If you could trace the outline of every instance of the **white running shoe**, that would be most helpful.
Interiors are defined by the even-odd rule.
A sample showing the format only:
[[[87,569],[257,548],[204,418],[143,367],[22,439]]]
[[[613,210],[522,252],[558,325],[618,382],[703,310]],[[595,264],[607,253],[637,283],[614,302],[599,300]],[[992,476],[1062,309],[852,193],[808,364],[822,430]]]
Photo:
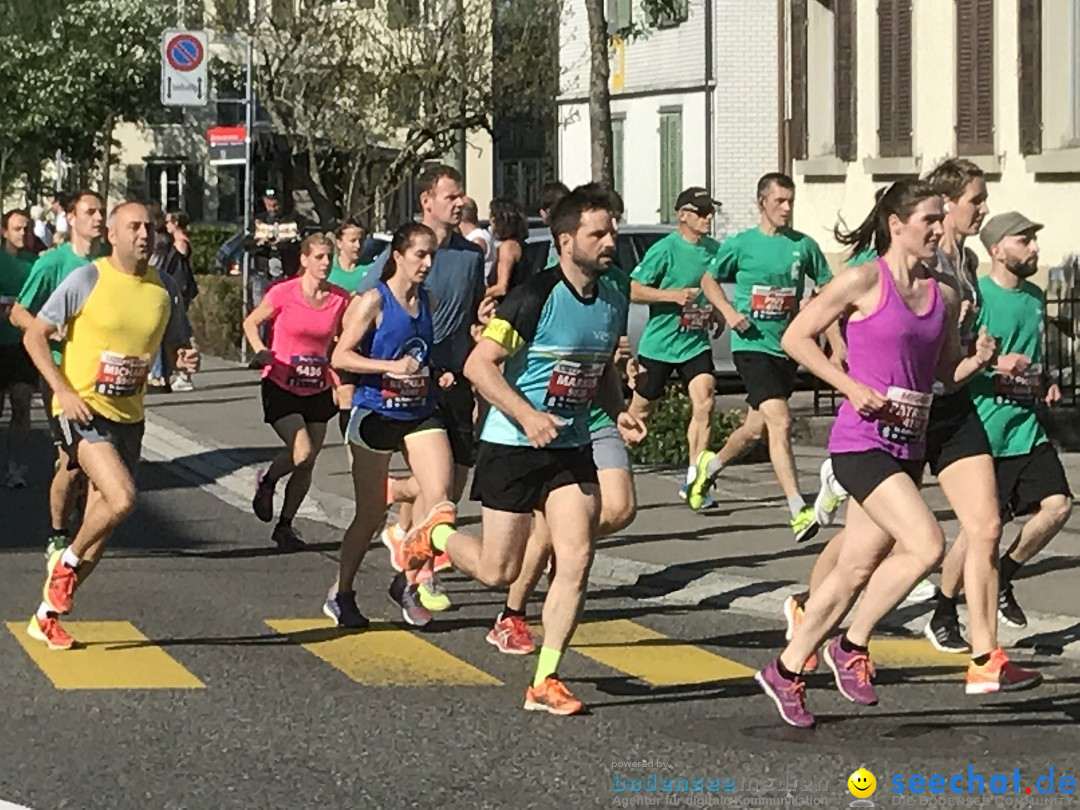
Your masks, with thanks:
[[[823,527],[831,525],[840,506],[849,495],[834,477],[831,458],[826,458],[820,469],[820,476],[821,487],[815,500],[814,507],[815,516],[819,525]]]
[[[923,579],[916,585],[907,597],[905,601],[919,603],[929,601],[935,597],[937,590],[933,583],[926,579]]]
[[[195,387],[191,379],[182,375],[178,375],[171,383],[171,388],[173,392],[186,392],[193,391]]]

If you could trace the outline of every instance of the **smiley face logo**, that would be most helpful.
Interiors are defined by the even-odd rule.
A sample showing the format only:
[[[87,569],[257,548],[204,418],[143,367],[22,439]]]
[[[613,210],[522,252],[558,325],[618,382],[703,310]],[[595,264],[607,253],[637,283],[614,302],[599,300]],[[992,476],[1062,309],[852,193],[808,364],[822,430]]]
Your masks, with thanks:
[[[876,780],[873,774],[865,768],[861,767],[850,775],[847,783],[849,791],[852,795],[858,798],[866,798],[872,795],[876,789]]]

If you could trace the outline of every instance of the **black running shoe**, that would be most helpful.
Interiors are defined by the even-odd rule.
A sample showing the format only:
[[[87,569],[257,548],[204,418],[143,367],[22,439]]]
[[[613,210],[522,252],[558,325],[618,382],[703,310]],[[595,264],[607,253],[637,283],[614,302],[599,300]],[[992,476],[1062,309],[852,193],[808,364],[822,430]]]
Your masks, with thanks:
[[[970,647],[962,635],[959,619],[955,613],[942,615],[935,612],[924,629],[924,634],[934,647],[941,652],[962,654],[970,652]]]
[[[336,625],[340,627],[362,629],[369,627],[369,620],[360,612],[356,603],[354,590],[347,592],[333,592],[329,594],[323,609],[324,614],[335,621]]]
[[[1005,585],[1000,589],[998,606],[1000,619],[1006,624],[1015,628],[1023,628],[1027,626],[1027,619],[1024,612],[1015,599],[1012,584],[1010,583]]]

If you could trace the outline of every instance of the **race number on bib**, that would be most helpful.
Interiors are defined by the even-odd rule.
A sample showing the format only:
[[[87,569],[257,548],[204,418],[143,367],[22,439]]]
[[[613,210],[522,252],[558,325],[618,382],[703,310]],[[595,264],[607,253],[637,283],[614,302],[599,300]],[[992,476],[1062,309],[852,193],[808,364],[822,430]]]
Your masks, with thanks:
[[[386,374],[382,375],[382,396],[383,406],[388,409],[407,408],[420,406],[426,403],[430,387],[430,371],[426,366],[414,374],[406,375]]]
[[[291,356],[288,383],[290,387],[302,389],[320,389],[324,387],[326,371],[328,366],[328,359],[323,356],[301,355],[303,356]]]
[[[707,329],[711,320],[713,309],[711,304],[688,303],[683,306],[680,315],[679,332],[703,331]]]
[[[590,406],[597,393],[605,364],[599,363],[560,361],[555,364],[544,400],[545,407],[552,410],[571,411],[585,410]]]
[[[797,289],[789,287],[773,287],[761,285],[754,285],[751,290],[751,317],[760,320],[786,320],[796,308]]]
[[[10,321],[10,317],[16,298],[8,296],[0,296],[0,321],[6,322]]]
[[[886,394],[888,402],[878,421],[878,432],[883,439],[899,444],[911,444],[923,441],[925,436],[929,419],[933,395],[912,391],[900,387],[890,386]]]
[[[102,352],[95,384],[95,392],[106,396],[121,397],[134,396],[142,390],[147,380],[150,366],[150,356],[129,356],[112,352]]]
[[[1034,364],[1027,369],[1023,374],[1016,376],[1007,375],[997,372],[993,375],[994,396],[996,404],[1013,404],[1031,407],[1043,396],[1042,375],[1042,365]]]

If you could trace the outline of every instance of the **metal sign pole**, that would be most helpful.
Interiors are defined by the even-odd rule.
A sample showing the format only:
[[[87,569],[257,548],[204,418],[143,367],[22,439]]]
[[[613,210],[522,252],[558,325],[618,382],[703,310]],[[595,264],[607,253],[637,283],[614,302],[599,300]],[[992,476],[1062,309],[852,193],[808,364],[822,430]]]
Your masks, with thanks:
[[[251,234],[253,214],[253,187],[252,145],[254,116],[253,71],[253,31],[248,34],[246,61],[246,83],[245,100],[246,108],[245,171],[244,233],[245,238]],[[246,318],[249,311],[250,301],[249,283],[250,277],[250,252],[245,248],[242,261],[243,305],[242,318]],[[245,335],[242,339],[241,354],[241,362],[246,364],[248,360],[248,343]]]

